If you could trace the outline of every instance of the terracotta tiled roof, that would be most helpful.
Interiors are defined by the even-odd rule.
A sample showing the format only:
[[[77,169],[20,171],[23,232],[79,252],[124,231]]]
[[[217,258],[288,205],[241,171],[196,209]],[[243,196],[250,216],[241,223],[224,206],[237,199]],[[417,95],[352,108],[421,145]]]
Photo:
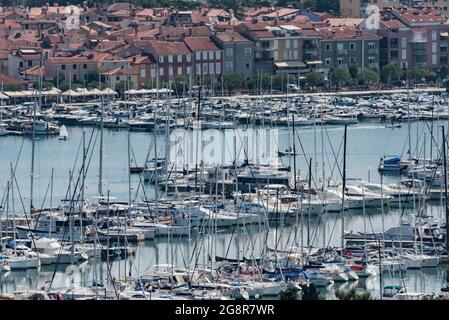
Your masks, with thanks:
[[[0,74],[0,83],[5,84],[23,84],[23,81],[16,79],[12,77],[10,77],[6,75]]]
[[[215,35],[219,40],[225,43],[232,42],[249,42],[249,40],[241,35],[237,32],[233,31],[225,31],[223,32],[217,32]]]
[[[388,29],[398,29],[407,28],[406,25],[397,19],[381,19],[380,21],[380,25],[383,26]]]
[[[264,16],[272,18],[281,17],[289,15],[298,13],[299,11],[299,9],[289,8],[282,8],[275,11],[264,15]]]
[[[414,24],[420,24],[440,22],[443,21],[442,15],[436,10],[432,8],[431,9],[423,8],[408,8],[403,10],[393,10],[393,14],[398,17],[402,19],[405,23]]]
[[[211,37],[185,37],[184,41],[189,49],[193,52],[202,51],[216,51],[220,50],[213,42],[210,38]]]
[[[337,39],[354,39],[359,38],[357,31],[359,31],[355,28],[347,27],[335,27],[333,28],[329,27],[327,28],[317,28],[318,33],[324,38],[327,39],[332,39],[333,37],[333,31],[335,35],[336,40]],[[378,39],[379,37],[373,34],[361,31],[361,36],[360,38],[369,39]]]
[[[150,45],[153,49],[156,55],[161,56],[169,55],[184,54],[189,54],[190,52],[188,48],[184,42],[179,42],[157,41],[152,41],[151,40]]]

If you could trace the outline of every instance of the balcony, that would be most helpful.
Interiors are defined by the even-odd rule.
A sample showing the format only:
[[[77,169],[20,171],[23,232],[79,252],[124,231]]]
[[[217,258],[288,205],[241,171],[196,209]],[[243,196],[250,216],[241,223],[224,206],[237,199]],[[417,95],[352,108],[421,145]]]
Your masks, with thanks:
[[[257,57],[253,60],[256,62],[267,62],[274,61],[274,58],[272,57]]]
[[[338,50],[337,48],[337,55],[347,55],[348,51],[346,49],[342,49]]]

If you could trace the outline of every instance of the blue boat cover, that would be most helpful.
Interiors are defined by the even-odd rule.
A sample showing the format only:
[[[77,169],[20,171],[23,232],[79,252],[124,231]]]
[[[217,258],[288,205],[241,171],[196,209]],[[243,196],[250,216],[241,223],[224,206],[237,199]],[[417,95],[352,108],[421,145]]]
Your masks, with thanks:
[[[392,157],[394,158],[384,159],[383,163],[388,165],[390,164],[394,164],[400,161],[400,157]]]

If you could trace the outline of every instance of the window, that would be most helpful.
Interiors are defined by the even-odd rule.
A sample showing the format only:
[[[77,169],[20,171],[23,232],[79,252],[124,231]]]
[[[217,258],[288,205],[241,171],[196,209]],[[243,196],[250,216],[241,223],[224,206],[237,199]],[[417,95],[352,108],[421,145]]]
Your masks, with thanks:
[[[182,75],[183,74],[182,70],[183,68],[182,67],[178,67],[177,70],[177,75]]]
[[[168,61],[169,63],[173,63],[173,56],[172,55],[168,55]]]
[[[250,63],[246,63],[245,66],[245,67],[247,70],[251,68]]]
[[[437,64],[437,55],[436,54],[432,54],[432,64]]]
[[[294,39],[293,42],[293,48],[298,48],[299,41],[297,40],[299,39]]]
[[[437,51],[437,45],[434,41],[432,44],[432,53],[436,53]]]
[[[190,66],[186,68],[186,73],[187,75],[191,75],[191,67]]]
[[[434,29],[434,31],[432,31],[432,41],[436,41],[437,39],[437,33]]]
[[[151,78],[155,78],[156,76],[156,70],[152,68],[150,72],[151,74]]]
[[[337,49],[338,51],[342,51],[344,48],[344,44],[342,43],[337,43]]]
[[[331,51],[331,44],[326,44],[325,47],[326,52],[327,51]]]
[[[66,66],[65,65],[61,65],[61,69],[64,70],[66,69]]]
[[[27,63],[28,67],[31,67],[32,65],[32,61],[28,61]]]
[[[226,56],[231,57],[233,56],[233,48],[226,48]]]
[[[370,64],[374,64],[375,62],[375,58],[373,57],[368,57],[368,63]]]
[[[169,70],[169,76],[173,76],[173,67],[170,66],[168,70]]]
[[[72,66],[72,70],[73,68],[74,70],[77,69],[77,65],[75,64],[73,64]]]
[[[203,51],[202,54],[202,58],[203,60],[207,60],[208,56],[208,52],[207,51]]]
[[[201,74],[201,64],[196,64],[196,74],[199,75]]]
[[[73,80],[74,82],[77,81],[77,77],[75,73],[73,76]]]
[[[273,52],[273,58],[275,61],[279,60],[279,54],[277,50]]]
[[[294,51],[293,52],[293,60],[297,60],[298,58],[298,51],[296,50]]]
[[[208,72],[208,65],[209,64],[205,63],[202,65],[203,73],[203,74],[207,74]]]
[[[118,76],[116,76],[116,81],[119,81],[120,79],[120,77]]]
[[[146,76],[146,70],[144,65],[142,65],[140,69],[140,76],[141,78],[145,78]]]
[[[343,65],[343,60],[344,59],[340,58],[338,59],[337,60],[337,64],[339,65]]]
[[[290,49],[290,40],[288,39],[286,39],[285,43],[285,47],[286,49]]]
[[[406,60],[407,58],[407,50],[406,49],[402,49],[402,60]]]
[[[221,51],[216,51],[215,53],[215,57],[217,60],[221,59]]]
[[[22,68],[24,65],[23,61],[20,61],[19,63],[19,67]]]
[[[371,50],[375,49],[375,43],[371,42],[369,43],[368,44],[368,48]]]
[[[231,62],[226,62],[226,70],[228,71],[232,71],[233,69],[233,63]]]
[[[356,63],[356,59],[354,57],[350,57],[350,59],[349,60],[351,65]]]
[[[182,63],[182,55],[177,55],[177,61],[178,63]]]
[[[217,74],[221,74],[221,63],[215,63],[215,73]]]
[[[331,64],[331,59],[327,58],[325,60],[325,64],[326,66],[330,66]]]
[[[209,74],[213,75],[214,73],[215,75],[215,69],[214,71],[215,67],[214,69],[214,63],[209,63]]]
[[[195,59],[197,60],[201,60],[201,52],[196,52],[196,56]]]
[[[350,43],[349,46],[350,51],[351,50],[355,50],[355,43]]]
[[[187,54],[186,56],[187,62],[191,62],[191,58],[192,58],[190,54]]]
[[[163,63],[164,61],[164,57],[163,56],[159,56],[159,63]]]
[[[213,60],[214,58],[214,51],[209,51],[209,60]]]
[[[245,48],[245,56],[250,57],[251,55],[251,48]]]
[[[406,37],[402,37],[401,40],[401,42],[402,48],[406,48],[407,46],[407,39]]]
[[[164,68],[159,68],[159,75],[162,76],[164,75]]]

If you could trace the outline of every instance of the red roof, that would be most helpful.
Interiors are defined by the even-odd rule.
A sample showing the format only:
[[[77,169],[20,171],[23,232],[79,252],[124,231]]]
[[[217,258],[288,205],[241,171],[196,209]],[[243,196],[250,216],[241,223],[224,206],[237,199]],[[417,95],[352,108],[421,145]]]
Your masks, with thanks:
[[[171,55],[184,54],[190,54],[190,52],[188,48],[184,42],[178,42],[158,41],[151,41],[149,45],[149,46],[153,48],[153,51],[156,55],[161,56]]]
[[[361,31],[360,36],[358,34],[358,29],[350,27],[329,27],[327,28],[318,28],[316,29],[318,32],[323,38],[332,39],[335,34],[335,39],[354,39],[358,38],[369,39],[378,39],[379,37],[373,34]]]
[[[241,35],[237,32],[233,31],[224,31],[222,32],[217,32],[215,35],[218,39],[224,43],[233,42],[249,42],[249,40]]]
[[[187,37],[183,40],[187,46],[192,52],[203,51],[216,51],[220,50],[212,41],[209,37]]]
[[[412,24],[422,24],[440,22],[442,21],[442,15],[436,10],[432,8],[427,8],[422,7],[418,8],[409,8],[398,10],[394,10],[393,13],[398,17],[402,19],[405,23]]]

